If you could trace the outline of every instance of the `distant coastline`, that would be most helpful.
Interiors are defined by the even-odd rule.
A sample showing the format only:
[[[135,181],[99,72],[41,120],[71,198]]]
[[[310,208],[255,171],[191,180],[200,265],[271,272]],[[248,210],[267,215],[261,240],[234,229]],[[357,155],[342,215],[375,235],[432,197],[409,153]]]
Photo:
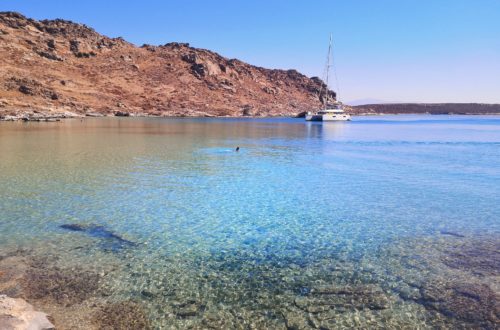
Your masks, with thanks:
[[[352,113],[359,115],[395,114],[422,114],[445,115],[500,115],[500,104],[468,103],[386,103],[384,104],[370,104],[354,106],[350,107]]]

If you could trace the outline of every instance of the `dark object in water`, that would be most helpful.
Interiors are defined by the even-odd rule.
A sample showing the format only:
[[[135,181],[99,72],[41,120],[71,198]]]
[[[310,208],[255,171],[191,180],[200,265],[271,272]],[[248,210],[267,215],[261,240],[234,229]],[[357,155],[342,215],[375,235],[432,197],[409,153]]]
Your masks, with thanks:
[[[137,244],[131,241],[127,240],[105,228],[104,226],[98,225],[63,224],[59,227],[67,230],[81,232],[85,233],[93,237],[104,239],[106,240],[103,244],[103,248],[106,250],[116,251],[122,248],[127,247],[136,246]]]
[[[460,234],[448,231],[446,231],[443,230],[439,232],[443,235],[446,235],[462,238],[466,237],[465,236]]]
[[[241,149],[239,148],[241,147],[237,146],[235,151],[237,152]]]
[[[81,225],[77,224],[64,224],[59,227],[61,228],[73,231],[84,231],[85,229],[85,227]]]

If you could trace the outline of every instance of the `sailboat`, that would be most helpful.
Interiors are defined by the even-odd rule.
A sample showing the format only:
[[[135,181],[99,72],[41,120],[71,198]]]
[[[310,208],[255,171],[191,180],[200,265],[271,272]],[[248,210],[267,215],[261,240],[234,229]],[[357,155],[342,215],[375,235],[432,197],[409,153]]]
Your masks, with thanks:
[[[332,36],[330,35],[329,45],[325,71],[326,71],[326,75],[325,86],[322,86],[320,93],[320,99],[321,99],[323,88],[325,91],[324,104],[324,108],[318,110],[314,112],[308,111],[305,117],[306,121],[347,121],[351,120],[350,115],[345,112],[342,104],[334,99],[330,102],[329,87],[328,89],[330,67],[331,67],[330,63],[332,48]]]

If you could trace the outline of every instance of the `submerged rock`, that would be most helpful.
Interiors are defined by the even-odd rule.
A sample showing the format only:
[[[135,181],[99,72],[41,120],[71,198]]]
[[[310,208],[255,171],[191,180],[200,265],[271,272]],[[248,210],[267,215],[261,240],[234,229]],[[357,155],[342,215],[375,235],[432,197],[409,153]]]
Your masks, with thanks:
[[[452,247],[447,249],[441,261],[446,265],[451,268],[469,271],[476,274],[483,275],[491,275],[496,276],[500,275],[500,242],[484,240],[485,241],[478,241],[473,244],[469,244]]]
[[[147,316],[143,308],[137,303],[130,301],[120,302],[106,305],[97,312],[94,317],[94,322],[98,327],[100,329],[112,330],[117,329],[151,329],[151,325]]]
[[[440,232],[448,237],[440,237],[436,239],[425,239],[402,243],[391,247],[389,255],[382,255],[381,260],[390,260],[391,264],[382,266],[385,273],[387,269],[392,269],[388,276],[394,276],[387,281],[397,284],[391,287],[403,299],[409,303],[417,303],[426,308],[429,313],[428,320],[437,326],[444,326],[452,328],[497,329],[500,321],[500,297],[498,293],[500,269],[500,242],[497,235],[489,235],[460,237],[456,234]],[[402,268],[392,268],[396,264]]]
[[[379,310],[389,308],[389,301],[385,293],[379,287],[372,285],[361,285],[357,286],[321,286],[312,289],[310,295],[295,298],[295,305],[301,309],[309,313],[319,313],[334,309],[339,312],[343,312],[349,310],[360,310],[364,309]]]
[[[282,313],[282,315],[285,321],[286,328],[290,330],[299,330],[310,329],[311,327],[310,320],[302,313],[300,313],[287,311]]]
[[[173,305],[175,309],[175,313],[178,317],[183,318],[191,317],[194,316],[198,315],[198,313],[202,312],[204,308],[204,306],[200,304],[193,300],[189,300],[189,301],[181,303],[174,303]]]
[[[100,225],[94,225],[68,224],[64,224],[59,227],[65,229],[71,231],[81,232],[93,237],[104,239],[103,246],[104,250],[110,250],[115,252],[123,248],[136,246],[138,244],[124,238]]]
[[[46,267],[42,264],[31,268],[27,271],[24,280],[23,278],[24,295],[33,299],[49,300],[55,303],[68,306],[79,303],[95,295],[99,286],[99,275],[79,268],[73,269],[64,269],[56,267]]]
[[[5,330],[22,330],[27,329],[32,330],[55,329],[54,325],[49,320],[45,313],[34,310],[33,306],[22,299],[18,299],[10,298],[5,295],[0,295],[0,329]]]
[[[444,235],[453,236],[459,238],[464,238],[465,236],[454,232],[443,230],[439,232],[441,233],[440,234]]]
[[[497,296],[488,285],[484,284],[459,282],[441,282],[433,281],[425,284],[421,290],[422,296],[422,303],[428,308],[434,309],[446,315],[462,321],[469,322],[473,324],[480,324],[482,327],[491,328],[500,321],[500,307]]]

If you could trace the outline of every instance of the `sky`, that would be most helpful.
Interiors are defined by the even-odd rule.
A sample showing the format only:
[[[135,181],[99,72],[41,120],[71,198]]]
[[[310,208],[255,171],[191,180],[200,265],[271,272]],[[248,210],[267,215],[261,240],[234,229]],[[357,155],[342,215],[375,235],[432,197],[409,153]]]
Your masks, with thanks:
[[[308,1],[264,0],[163,1],[157,0],[123,1],[87,0],[83,1],[51,0],[0,0],[0,11],[16,11],[36,19],[62,18],[85,24],[110,37],[122,37],[136,45],[149,44],[159,45],[174,41],[190,43],[194,47],[210,49],[228,58],[237,58],[254,65],[270,68],[295,69],[309,76],[323,76],[329,35],[333,34],[333,54],[338,83],[334,79],[330,87],[337,91],[341,101],[351,102],[464,102],[500,103],[500,0],[312,0]]]

